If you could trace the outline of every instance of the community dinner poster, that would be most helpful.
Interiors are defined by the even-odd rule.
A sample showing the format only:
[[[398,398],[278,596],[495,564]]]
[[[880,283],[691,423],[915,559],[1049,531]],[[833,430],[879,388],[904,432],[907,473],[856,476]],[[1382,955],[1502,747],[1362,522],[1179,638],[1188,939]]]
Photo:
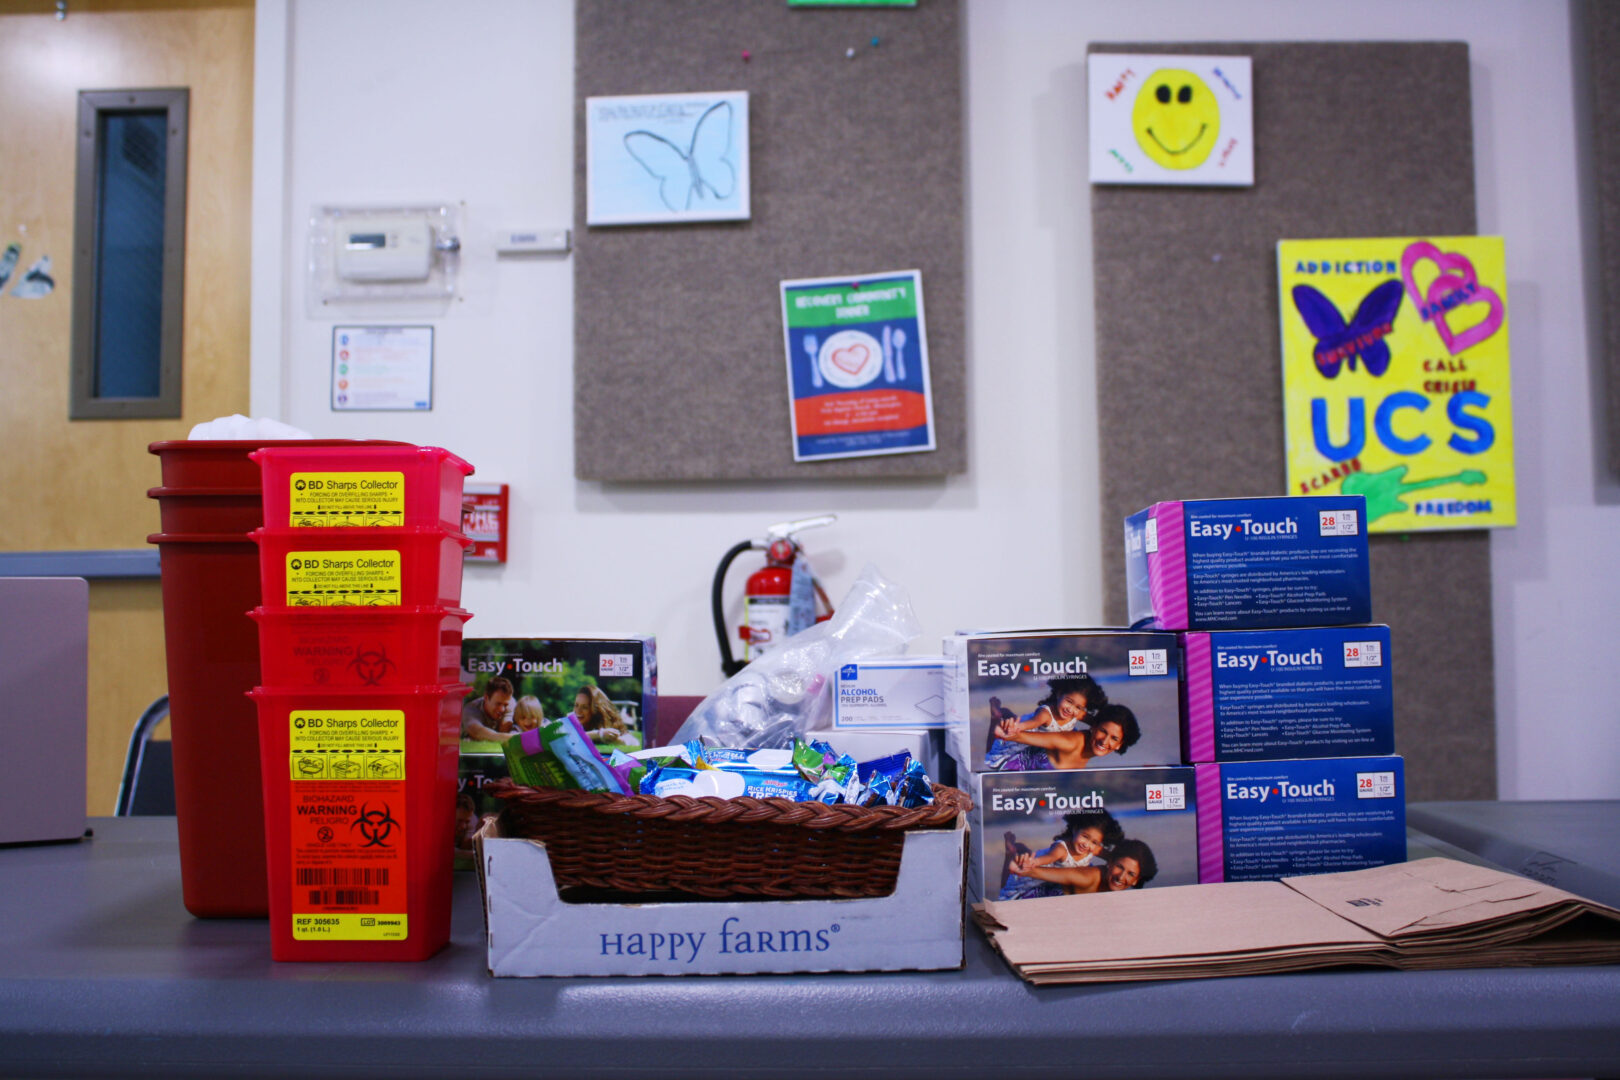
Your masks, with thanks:
[[[1511,526],[1516,520],[1509,356],[1509,311],[1501,237],[1282,240],[1278,247],[1287,476],[1289,494],[1365,494],[1370,533]]]

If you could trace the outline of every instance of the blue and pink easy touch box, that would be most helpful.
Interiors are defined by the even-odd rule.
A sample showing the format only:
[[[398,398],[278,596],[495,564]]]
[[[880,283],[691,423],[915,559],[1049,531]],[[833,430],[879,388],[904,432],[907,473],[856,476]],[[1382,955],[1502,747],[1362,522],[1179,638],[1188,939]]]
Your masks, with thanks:
[[[1184,759],[1190,763],[1250,760],[1385,755],[1395,751],[1389,627],[1367,626],[1181,633],[1183,656]]]
[[[1194,767],[1198,829],[1200,882],[1271,880],[1296,875],[1350,871],[1406,861],[1405,792],[1402,758],[1395,756],[1199,764]]]
[[[1125,520],[1127,587],[1130,624],[1134,629],[1205,630],[1352,625],[1371,621],[1370,585],[1364,496],[1289,496],[1159,502]]]

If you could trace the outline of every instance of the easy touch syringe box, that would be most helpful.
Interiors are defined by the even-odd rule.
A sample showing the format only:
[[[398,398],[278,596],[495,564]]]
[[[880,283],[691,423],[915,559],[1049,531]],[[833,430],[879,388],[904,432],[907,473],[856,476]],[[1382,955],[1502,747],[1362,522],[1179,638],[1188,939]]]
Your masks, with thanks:
[[[1351,625],[1371,621],[1370,587],[1365,496],[1356,495],[1194,500],[1156,503],[1126,519],[1124,528],[1129,616],[1132,627],[1165,630],[1204,630]]]
[[[943,729],[946,725],[943,679],[944,659],[941,655],[857,660],[840,667],[834,698],[834,728],[872,728]]]
[[[1185,766],[1027,773],[987,773],[977,777],[970,842],[969,893],[974,899],[1007,900],[1053,895],[1194,884],[1198,882],[1197,805],[1193,769]],[[1048,869],[1019,875],[1013,867],[1020,855],[1031,855]]]
[[[1293,758],[1386,755],[1395,751],[1389,627],[1371,626],[1183,633],[1184,759],[1190,763]]]
[[[1406,861],[1404,769],[1399,756],[1199,764],[1195,766],[1200,882],[1272,880],[1289,876],[1357,870]]]
[[[970,773],[1177,765],[1182,763],[1178,645],[1175,634],[1100,629],[1096,630],[965,633],[943,640],[946,663],[947,748],[960,769]]]

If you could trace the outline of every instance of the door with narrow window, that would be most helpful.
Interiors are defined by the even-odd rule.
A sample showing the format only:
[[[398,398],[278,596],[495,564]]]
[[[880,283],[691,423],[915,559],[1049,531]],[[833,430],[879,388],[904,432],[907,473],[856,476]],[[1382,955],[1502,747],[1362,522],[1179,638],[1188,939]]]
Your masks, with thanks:
[[[60,19],[54,0],[0,0],[0,401],[0,551],[139,549],[158,527],[157,505],[144,494],[159,482],[157,460],[145,451],[151,441],[181,438],[199,421],[248,409],[248,386],[253,9],[251,0],[69,0]],[[159,586],[155,579],[91,582],[89,812],[111,813],[130,729],[141,712],[166,686]],[[93,208],[103,219],[99,250],[79,231],[81,95],[85,92],[143,92],[100,133],[99,175],[119,202]],[[84,344],[85,296],[94,287],[103,302],[88,311],[108,362],[88,383],[90,396],[136,400],[165,395],[177,407],[87,408],[74,402],[74,326]],[[165,148],[170,114],[157,107],[170,98],[145,92],[184,90],[185,148],[179,177]],[[152,256],[152,244],[183,215],[183,261]],[[170,365],[167,383],[154,382],[141,365],[153,356]],[[170,349],[154,353],[152,330],[168,318]],[[184,201],[164,197],[176,181],[183,181]]]

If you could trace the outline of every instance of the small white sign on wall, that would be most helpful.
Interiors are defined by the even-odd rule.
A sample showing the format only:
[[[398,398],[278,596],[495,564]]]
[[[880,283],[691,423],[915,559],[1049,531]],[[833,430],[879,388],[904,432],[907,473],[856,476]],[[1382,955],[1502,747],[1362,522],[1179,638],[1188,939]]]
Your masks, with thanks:
[[[333,327],[330,402],[332,411],[429,411],[432,407],[433,339],[434,331],[432,326],[337,326]]]
[[[1090,178],[1093,183],[1222,186],[1252,186],[1254,145],[1250,57],[1094,53],[1088,56]]]

